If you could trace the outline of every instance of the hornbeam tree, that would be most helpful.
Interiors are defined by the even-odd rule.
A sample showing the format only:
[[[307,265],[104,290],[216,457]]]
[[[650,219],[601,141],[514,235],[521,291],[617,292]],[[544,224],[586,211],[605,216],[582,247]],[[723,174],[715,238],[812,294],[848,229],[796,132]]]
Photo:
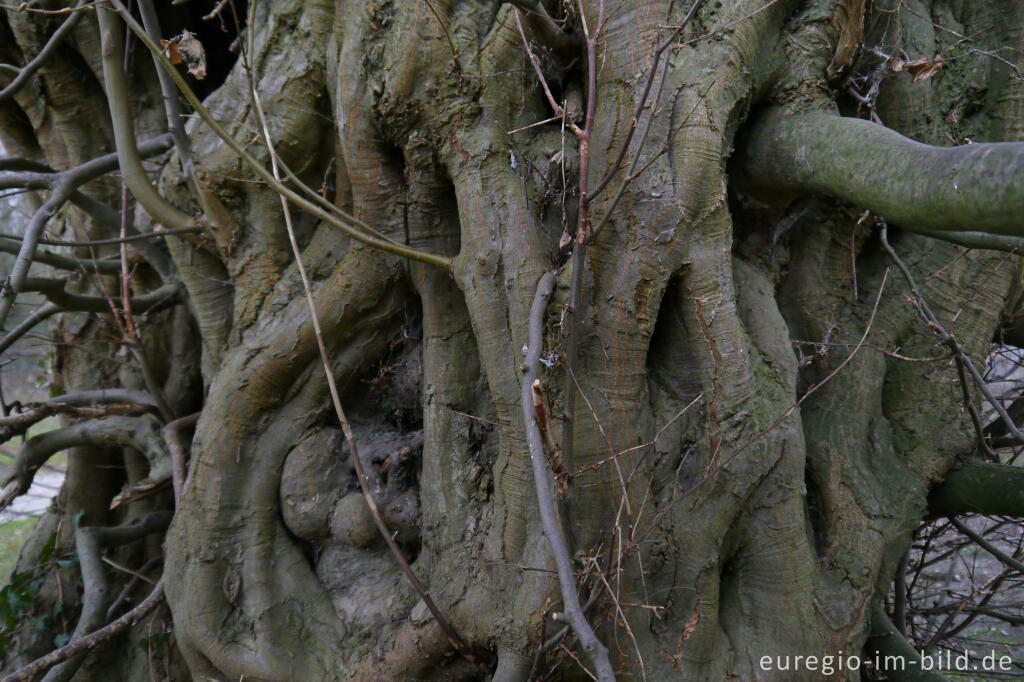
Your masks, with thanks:
[[[67,450],[68,473],[61,493],[30,536],[0,597],[4,679],[336,680],[431,679],[874,679],[944,679],[912,665],[868,673],[870,662],[935,648],[989,604],[995,586],[929,631],[908,612],[910,545],[923,524],[938,518],[1016,572],[1022,568],[1014,547],[995,543],[965,514],[1024,516],[1024,473],[1007,453],[1024,442],[1018,408],[993,393],[983,374],[991,346],[1021,318],[1024,183],[1024,10],[1005,0],[359,0],[29,1],[0,12],[0,186],[33,214],[22,233],[0,237],[10,261],[0,294],[1,351],[11,357],[31,335],[52,343],[52,398],[30,404],[5,380],[0,429],[14,456],[0,478],[0,506],[27,492],[40,465]],[[31,436],[28,427],[55,414],[60,427]]]

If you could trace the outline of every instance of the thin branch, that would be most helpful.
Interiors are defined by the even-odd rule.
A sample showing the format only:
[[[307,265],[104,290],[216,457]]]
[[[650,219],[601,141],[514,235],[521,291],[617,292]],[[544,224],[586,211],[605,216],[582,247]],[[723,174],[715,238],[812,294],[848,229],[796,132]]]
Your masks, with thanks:
[[[526,358],[523,363],[524,373],[522,380],[521,401],[526,433],[542,525],[556,564],[565,613],[585,652],[596,669],[601,682],[610,682],[615,679],[606,648],[597,637],[586,619],[580,604],[569,552],[559,525],[551,492],[552,483],[546,463],[543,441],[538,425],[533,396],[533,382],[537,378],[539,361],[543,345],[543,320],[548,301],[553,291],[556,277],[547,271],[539,280],[530,313]]]
[[[20,186],[38,182],[40,187],[49,187],[52,191],[45,203],[34,213],[25,231],[18,255],[0,294],[0,327],[4,323],[27,275],[43,230],[47,222],[77,191],[80,186],[112,170],[117,167],[117,156],[110,154],[93,159],[67,171],[53,174],[10,174],[0,175],[0,186],[16,182]],[[146,145],[146,152],[156,153],[152,150],[165,149],[170,138],[157,138]]]
[[[84,263],[98,272],[105,274],[113,274],[119,272],[120,266],[118,262],[93,259],[83,260],[47,251],[36,250],[33,255],[33,261],[47,265],[54,268],[78,273]],[[0,233],[0,251],[16,255],[20,253],[21,247],[20,238],[9,237]],[[43,240],[39,240],[41,244]]]
[[[540,60],[533,52],[523,29],[518,9],[514,10],[517,28],[521,37],[528,58],[541,85],[547,99],[549,105],[555,113],[557,118],[564,118],[565,112],[564,107],[559,103],[555,99],[542,72]],[[583,133],[573,121],[567,119],[566,124],[577,137],[582,137]]]
[[[914,297],[918,311],[925,324],[939,336],[940,342],[948,347],[957,359],[958,363],[970,373],[978,389],[1003,421],[1009,433],[1021,443],[1024,443],[1024,434],[1017,427],[999,400],[993,395],[987,383],[959,342],[942,324],[932,311],[923,297],[909,269],[888,242],[887,235],[887,227],[883,221],[880,230],[880,237],[882,245],[900,270],[907,282]],[[984,434],[979,434],[979,438],[984,438]]]
[[[110,596],[109,588],[100,553],[104,547],[122,545],[166,529],[170,524],[173,514],[169,510],[151,513],[133,522],[113,527],[80,527],[74,532],[83,585],[82,606],[80,617],[71,636],[70,645],[81,639],[88,633],[101,626],[106,615]],[[86,649],[51,668],[42,682],[65,682],[73,676],[84,661]]]
[[[993,556],[1008,567],[1013,569],[1024,575],[1024,564],[1003,552],[996,547],[991,543],[954,517],[949,517],[950,523],[961,533],[969,538],[976,544]]]
[[[203,227],[197,226],[169,229],[161,229],[153,232],[132,234],[122,237],[116,237],[100,239],[76,241],[72,240],[56,240],[40,238],[37,244],[44,245],[74,247],[82,247],[112,245],[185,234],[195,234],[203,231]],[[0,233],[0,239],[21,239],[15,235]],[[39,258],[40,262],[47,262]],[[104,264],[102,260],[97,263]],[[120,266],[112,261],[115,265]]]
[[[0,353],[4,352],[18,340],[37,325],[55,314],[61,312],[61,307],[48,301],[35,311],[16,326],[5,334],[0,340]]]
[[[188,455],[180,433],[184,429],[193,428],[198,422],[201,412],[197,412],[191,415],[180,418],[170,422],[163,427],[162,433],[172,459],[172,477],[176,508],[180,508],[181,497],[184,491],[187,474],[187,465]]]

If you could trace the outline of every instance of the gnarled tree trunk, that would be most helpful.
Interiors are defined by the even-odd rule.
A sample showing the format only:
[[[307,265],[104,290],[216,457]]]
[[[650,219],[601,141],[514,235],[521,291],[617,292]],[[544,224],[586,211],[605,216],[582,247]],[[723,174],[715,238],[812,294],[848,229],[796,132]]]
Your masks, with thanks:
[[[999,251],[964,248],[992,235],[1005,251],[1018,236],[1024,154],[1019,145],[960,145],[1019,139],[1020,74],[992,51],[1021,48],[1021,16],[1011,3],[813,1],[643,2],[373,2],[277,0],[252,7],[246,59],[280,161],[300,180],[388,241],[436,256],[430,263],[377,249],[296,206],[292,216],[328,354],[378,507],[433,601],[477,658],[476,668],[459,656],[374,529],[337,422],[279,197],[205,122],[188,121],[195,183],[174,154],[162,160],[157,189],[178,207],[159,222],[202,214],[204,237],[169,236],[135,278],[136,293],[174,283],[178,307],[149,317],[139,331],[155,381],[130,368],[121,372],[124,388],[161,387],[171,418],[199,411],[186,482],[164,545],[164,581],[176,648],[194,679],[408,679],[440,675],[525,680],[560,662],[559,675],[584,676],[559,649],[537,654],[564,626],[555,562],[540,516],[520,400],[531,308],[543,273],[555,272],[555,291],[544,317],[540,385],[568,477],[555,468],[557,508],[588,618],[621,679],[756,679],[770,676],[784,656],[836,656],[834,679],[860,679],[851,658],[881,646],[868,635],[889,628],[881,606],[933,489],[977,446],[955,363],[983,360],[1016,280],[1014,258]],[[106,105],[124,37],[118,15],[87,16],[31,85],[0,106],[8,149],[63,169],[115,148]],[[205,95],[204,106],[244,146],[261,129],[241,59]],[[149,55],[133,37],[131,107],[138,139],[163,131],[163,101]],[[90,510],[89,523],[104,524],[111,483],[80,493],[102,450],[73,456],[64,511]],[[3,59],[22,64],[38,49],[44,18],[5,13]],[[67,392],[99,387],[103,364],[70,345],[58,355]],[[68,340],[97,339],[104,317],[67,314],[59,327]],[[986,510],[981,486],[948,484],[943,501]],[[100,223],[73,212],[63,220],[79,238],[102,234]],[[877,235],[890,220],[888,240],[921,287],[914,292]],[[206,34],[212,70],[230,66],[221,38]],[[896,68],[899,55],[927,59],[934,72]],[[921,298],[944,329],[939,337],[917,317]],[[963,354],[924,363],[942,340]],[[109,182],[90,194],[114,204],[120,192]],[[149,204],[135,213],[139,231],[152,231]],[[160,8],[164,26],[189,21]],[[897,132],[857,118],[858,107]],[[270,168],[265,145],[248,150]],[[51,96],[74,86],[74,102]],[[819,680],[820,667],[793,675]]]

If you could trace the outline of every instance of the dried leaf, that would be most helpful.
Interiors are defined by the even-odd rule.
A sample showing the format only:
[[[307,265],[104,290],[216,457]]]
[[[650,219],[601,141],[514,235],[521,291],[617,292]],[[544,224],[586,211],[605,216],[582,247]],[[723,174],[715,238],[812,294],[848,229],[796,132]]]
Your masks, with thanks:
[[[110,509],[114,509],[126,503],[135,501],[155,494],[171,484],[171,479],[167,478],[159,481],[154,481],[148,478],[143,478],[134,485],[126,487],[117,495],[112,500],[110,504]]]
[[[908,62],[905,66],[906,70],[911,76],[913,82],[930,78],[940,71],[944,65],[945,59],[942,55],[938,55],[933,59],[923,58]]]
[[[185,63],[190,74],[200,80],[206,78],[206,61],[205,50],[202,44],[194,34],[186,30],[171,40],[161,40],[165,56],[174,64]]]
[[[173,64],[177,64],[182,63],[183,60],[179,51],[177,43],[172,40],[161,40],[164,56]]]
[[[559,250],[566,248],[572,240],[572,238],[567,228],[564,229],[559,241]]]

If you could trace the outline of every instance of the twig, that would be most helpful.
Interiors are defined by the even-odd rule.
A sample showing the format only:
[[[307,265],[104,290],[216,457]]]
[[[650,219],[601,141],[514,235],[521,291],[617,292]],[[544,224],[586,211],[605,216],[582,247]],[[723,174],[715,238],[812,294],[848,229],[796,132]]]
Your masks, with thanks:
[[[195,426],[202,413],[198,412],[170,422],[163,427],[162,434],[172,458],[172,478],[176,508],[180,508],[180,503],[186,480],[188,455],[181,438],[181,430]]]
[[[992,555],[1004,564],[1022,574],[1024,574],[1024,564],[1003,552],[954,517],[947,518],[953,526],[961,533],[970,538],[973,542]]]
[[[585,652],[598,672],[598,678],[603,682],[612,682],[615,678],[608,656],[608,650],[597,637],[587,621],[580,604],[568,549],[559,526],[551,493],[552,486],[544,452],[543,440],[538,426],[533,397],[533,382],[537,378],[539,361],[543,345],[543,320],[548,301],[553,291],[556,277],[550,272],[545,272],[539,281],[530,311],[526,359],[523,364],[524,375],[522,379],[521,402],[528,445],[542,525],[556,565],[565,613]]]
[[[171,229],[162,229],[154,232],[133,234],[122,237],[78,241],[66,240],[54,240],[41,238],[36,242],[42,245],[76,247],[81,247],[111,245],[126,243],[142,240],[202,232],[203,228],[199,226]],[[0,238],[20,240],[20,236],[16,235],[0,233]],[[121,267],[116,263],[109,261],[116,268]],[[100,265],[104,265],[105,261],[99,261]],[[37,259],[41,262],[46,262],[41,259]],[[47,254],[53,256],[59,254]]]
[[[940,342],[948,347],[954,354],[959,362],[971,375],[978,389],[1002,419],[1009,432],[1019,443],[1024,443],[1024,434],[1017,427],[1000,401],[994,396],[970,357],[963,349],[956,338],[945,328],[931,310],[921,294],[909,269],[888,242],[886,224],[882,221],[880,229],[880,237],[882,245],[893,260],[907,281],[916,302],[919,313],[923,320],[940,338]]]
[[[31,184],[50,187],[51,195],[34,214],[25,230],[20,250],[0,293],[0,327],[5,322],[15,299],[28,275],[28,271],[33,259],[35,249],[46,224],[83,184],[104,174],[116,167],[117,157],[113,155],[107,155],[82,164],[70,170],[54,174],[34,174],[31,178],[23,174],[1,178],[7,182],[18,182],[27,181]],[[165,148],[166,139],[154,146]]]

